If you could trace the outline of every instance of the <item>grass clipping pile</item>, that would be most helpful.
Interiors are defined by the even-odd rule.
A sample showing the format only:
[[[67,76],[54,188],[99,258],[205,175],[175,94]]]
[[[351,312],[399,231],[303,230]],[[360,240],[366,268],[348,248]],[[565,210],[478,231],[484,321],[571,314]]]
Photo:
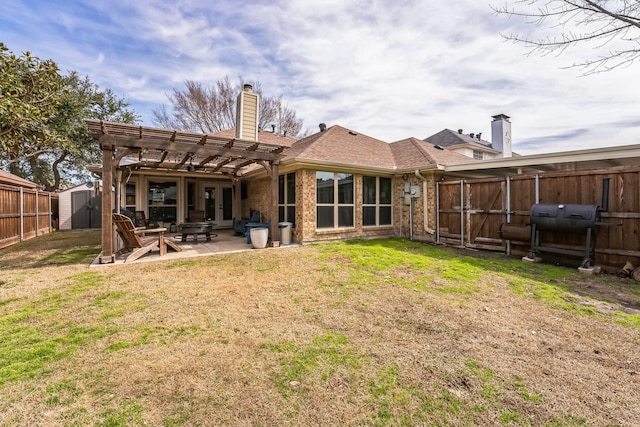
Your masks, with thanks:
[[[471,257],[464,253],[397,240],[345,242],[295,248],[263,250],[193,259],[89,269],[82,259],[59,261],[67,248],[19,263],[10,250],[0,252],[3,283],[0,287],[0,425],[547,425],[551,426],[634,425],[640,418],[639,357],[640,317],[631,307],[639,296],[633,282],[609,277],[586,277],[555,266],[531,265],[497,256]],[[625,295],[623,303],[611,295]]]

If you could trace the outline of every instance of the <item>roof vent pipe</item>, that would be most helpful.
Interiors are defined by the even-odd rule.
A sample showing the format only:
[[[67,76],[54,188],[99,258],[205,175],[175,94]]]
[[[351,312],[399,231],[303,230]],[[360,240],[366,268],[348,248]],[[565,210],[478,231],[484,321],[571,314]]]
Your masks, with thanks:
[[[461,129],[458,129],[458,134],[462,134],[463,133],[463,129],[459,128]]]
[[[326,131],[326,127],[327,128],[325,123],[321,123],[319,124],[320,132],[322,132]]]

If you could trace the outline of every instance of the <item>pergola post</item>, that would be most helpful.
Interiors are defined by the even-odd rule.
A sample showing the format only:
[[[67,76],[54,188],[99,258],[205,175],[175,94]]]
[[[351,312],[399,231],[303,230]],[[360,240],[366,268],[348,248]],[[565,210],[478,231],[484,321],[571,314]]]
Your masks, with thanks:
[[[278,164],[279,163],[275,161],[271,163],[271,187],[272,191],[271,198],[271,230],[272,242],[279,242],[280,238],[279,227],[279,211],[278,207],[279,185]]]
[[[113,174],[113,147],[105,148],[103,145],[102,154],[102,176],[103,186],[102,209],[102,251],[98,262],[102,264],[111,263],[115,261],[113,246],[112,207],[112,197],[111,193]],[[106,139],[110,136],[104,136],[100,139]]]
[[[241,200],[242,196],[241,191],[241,182],[240,178],[234,177],[232,180],[234,195],[233,204],[234,202],[233,209],[234,215],[237,220],[240,220],[242,217],[242,204]]]

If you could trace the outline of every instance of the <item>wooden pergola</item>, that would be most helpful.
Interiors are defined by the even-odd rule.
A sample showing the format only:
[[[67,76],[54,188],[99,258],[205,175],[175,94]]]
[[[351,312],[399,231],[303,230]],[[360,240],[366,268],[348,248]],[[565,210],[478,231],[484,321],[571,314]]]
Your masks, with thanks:
[[[127,168],[134,169],[164,170],[168,172],[185,172],[201,174],[205,176],[217,175],[226,177],[231,180],[234,186],[234,212],[239,216],[241,199],[240,194],[240,180],[244,169],[253,164],[258,164],[264,167],[271,180],[271,236],[274,241],[279,240],[278,213],[278,167],[285,147],[248,140],[223,138],[212,135],[177,131],[89,119],[85,119],[90,136],[97,140],[102,151],[102,179],[106,191],[113,183],[115,171],[121,168],[120,163],[127,163]],[[111,263],[115,261],[114,257],[112,215],[112,197],[103,197],[102,208],[102,252],[99,259],[101,263]]]

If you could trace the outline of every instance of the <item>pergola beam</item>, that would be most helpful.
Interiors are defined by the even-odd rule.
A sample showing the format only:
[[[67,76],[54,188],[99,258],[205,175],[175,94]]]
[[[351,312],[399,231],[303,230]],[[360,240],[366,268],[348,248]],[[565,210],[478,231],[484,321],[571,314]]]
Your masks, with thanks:
[[[273,161],[279,159],[280,155],[277,153],[249,150],[234,148],[217,147],[209,145],[202,145],[183,142],[160,141],[147,138],[116,137],[108,134],[100,137],[100,144],[101,148],[119,147],[158,150],[170,152],[187,153],[201,157],[213,156],[241,158],[257,160]]]

